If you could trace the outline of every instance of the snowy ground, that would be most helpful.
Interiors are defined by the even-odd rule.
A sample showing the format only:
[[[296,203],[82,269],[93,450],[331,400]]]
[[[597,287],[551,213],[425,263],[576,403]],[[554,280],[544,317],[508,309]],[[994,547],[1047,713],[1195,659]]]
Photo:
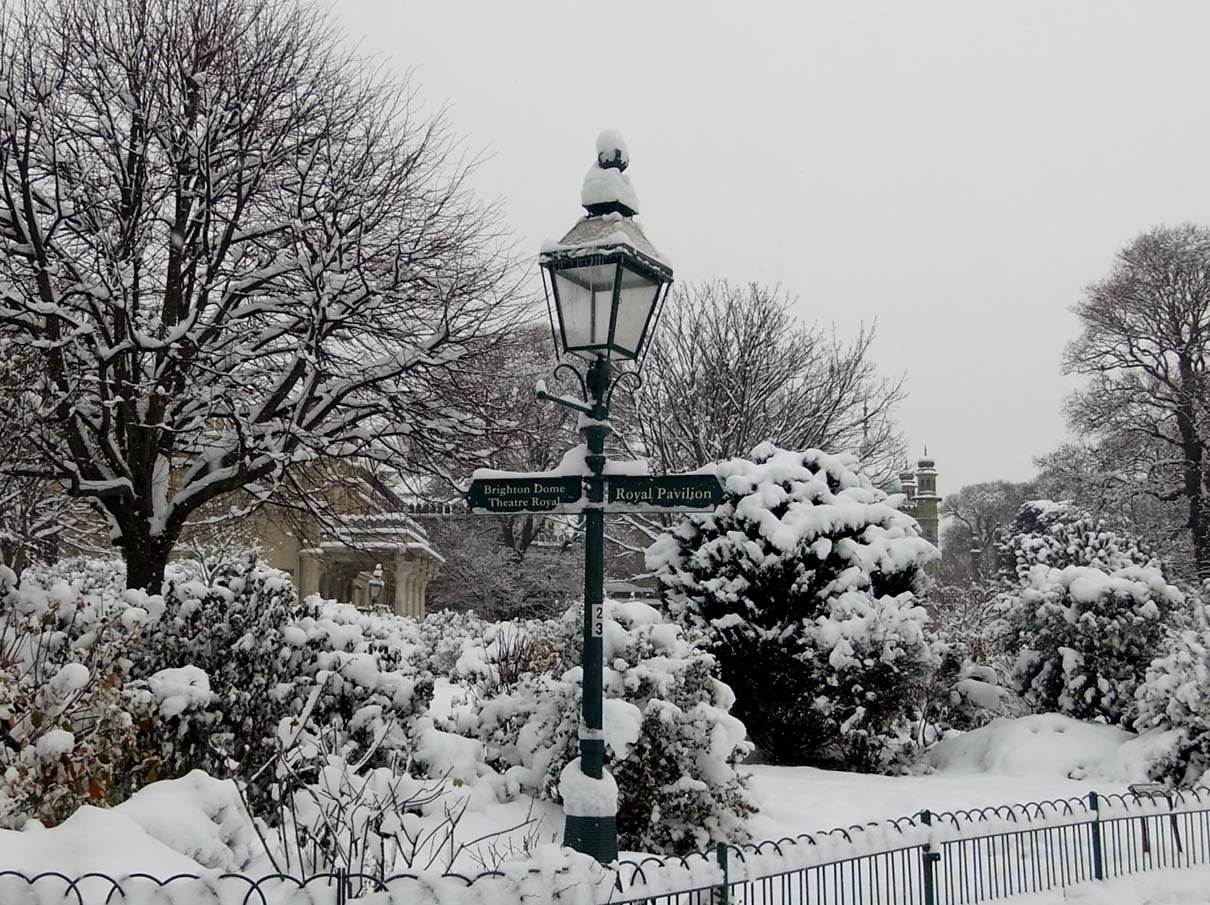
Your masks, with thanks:
[[[1210,905],[1210,868],[1195,868],[1178,871],[1159,871],[1103,882],[1085,884],[1065,890],[1053,890],[1045,893],[1004,899],[1005,905],[1066,905],[1073,902],[1082,905]]]
[[[936,812],[1027,801],[1086,796],[1090,790],[1107,793],[1124,791],[1128,782],[1144,779],[1146,755],[1157,741],[1052,715],[999,721],[936,746],[921,769],[933,771],[920,775],[888,777],[790,767],[751,766],[754,794],[762,810],[750,823],[755,840],[771,839],[914,814],[925,808]],[[96,869],[118,875],[141,871],[161,876],[212,869],[261,875],[269,871],[231,785],[196,774],[181,780],[155,784],[111,811],[85,807],[58,828],[0,832],[0,870],[59,871],[76,876]],[[502,803],[497,797],[498,786],[471,772],[466,786],[452,787],[450,796],[431,808],[433,820],[464,796],[468,806],[455,838],[445,844],[454,869],[474,874],[500,861],[524,858],[524,852],[561,839],[563,816],[559,807],[525,798]],[[1210,868],[1193,871],[1158,874],[1014,899],[1032,905],[1072,902],[1143,905],[1210,904]],[[437,716],[447,709],[454,689],[440,682],[433,710]],[[452,866],[444,857],[436,869]]]
[[[759,766],[751,767],[761,811],[751,822],[754,838],[764,839],[915,814],[925,808],[938,812],[1002,804],[1086,796],[1091,790],[1103,793],[1124,792],[1130,782],[1146,780],[1145,756],[1149,741],[1115,728],[1082,723],[1052,714],[997,721],[985,728],[948,740],[932,750],[925,764],[936,772],[912,776],[877,776],[802,768]]]
[[[1124,791],[1124,784],[1076,781],[1052,774],[1030,775],[961,773],[941,773],[924,776],[887,777],[799,768],[758,766],[751,768],[761,812],[752,821],[753,836],[760,840],[914,814],[923,809],[942,811],[1036,800],[1085,796],[1091,790],[1106,793]]]

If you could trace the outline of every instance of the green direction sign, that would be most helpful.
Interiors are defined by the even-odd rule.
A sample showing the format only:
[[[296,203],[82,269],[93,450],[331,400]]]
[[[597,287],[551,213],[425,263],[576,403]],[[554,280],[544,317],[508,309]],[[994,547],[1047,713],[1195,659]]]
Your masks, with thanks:
[[[724,498],[723,488],[714,475],[668,475],[664,476],[607,476],[607,509],[615,512],[636,511],[708,511],[714,509]]]
[[[578,476],[563,477],[521,478],[487,478],[473,480],[467,496],[468,506],[472,512],[499,514],[546,513],[562,511],[566,505],[580,501],[583,491],[582,478]]]

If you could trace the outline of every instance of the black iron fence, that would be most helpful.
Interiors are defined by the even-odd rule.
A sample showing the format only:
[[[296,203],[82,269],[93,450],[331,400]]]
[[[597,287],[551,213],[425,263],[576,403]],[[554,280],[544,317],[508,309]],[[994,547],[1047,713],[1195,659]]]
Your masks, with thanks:
[[[1141,791],[1123,795],[1103,795],[947,812],[924,811],[910,817],[747,845],[720,845],[712,852],[679,859],[650,858],[621,862],[615,904],[622,905],[968,905],[1151,870],[1210,864],[1210,788],[1171,791]]]
[[[525,901],[610,905],[968,905],[1151,870],[1210,864],[1210,788],[1173,791],[1143,791],[946,812],[922,811],[914,816],[749,844],[722,844],[709,851],[671,858],[650,856],[619,861],[612,873],[588,874],[521,863],[474,875],[403,874],[382,878],[338,870],[301,879],[280,874],[256,878],[235,874],[185,875],[163,878],[138,873],[116,878],[95,872],[81,877],[0,869],[0,902],[4,905],[357,905],[522,905]]]

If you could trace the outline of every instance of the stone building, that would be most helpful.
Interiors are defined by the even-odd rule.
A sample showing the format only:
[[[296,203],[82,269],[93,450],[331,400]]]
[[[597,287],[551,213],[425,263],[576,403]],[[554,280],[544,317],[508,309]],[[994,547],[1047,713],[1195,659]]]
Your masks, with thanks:
[[[254,531],[267,563],[290,574],[301,597],[318,593],[323,597],[368,608],[372,603],[370,579],[376,566],[381,563],[383,584],[378,603],[399,614],[419,618],[426,614],[426,588],[444,560],[431,544],[424,529],[408,511],[408,505],[386,485],[368,473],[354,473],[351,478],[325,491],[333,511],[339,514],[338,523],[326,530],[312,521],[306,525],[271,506],[257,513]]]
[[[906,469],[899,474],[900,489],[907,497],[903,510],[913,516],[919,523],[922,535],[932,544],[939,547],[939,506],[942,498],[937,492],[937,473],[934,460],[928,456],[926,448],[924,457],[918,460],[915,470]]]

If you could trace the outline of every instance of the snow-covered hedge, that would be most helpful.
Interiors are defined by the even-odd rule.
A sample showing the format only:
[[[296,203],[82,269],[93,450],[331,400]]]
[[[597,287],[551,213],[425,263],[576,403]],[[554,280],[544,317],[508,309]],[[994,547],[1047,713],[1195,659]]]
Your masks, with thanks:
[[[415,622],[365,613],[352,607],[299,601],[287,576],[250,560],[218,570],[209,585],[170,574],[162,596],[122,590],[105,563],[27,572],[18,590],[10,574],[3,598],[0,700],[15,723],[35,725],[37,730],[15,736],[20,745],[3,751],[21,782],[8,784],[10,822],[32,815],[53,823],[82,800],[119,801],[148,781],[203,768],[214,775],[256,777],[248,790],[254,802],[268,802],[270,783],[281,779],[280,771],[264,770],[296,739],[303,726],[336,734],[341,755],[371,767],[411,758],[417,718],[426,713],[433,685],[427,653]],[[40,784],[53,786],[62,803],[44,802],[30,791]],[[304,780],[322,765],[306,770],[295,762],[292,773]]]
[[[623,849],[671,852],[698,849],[712,842],[745,838],[744,820],[754,809],[745,780],[735,766],[748,749],[743,725],[729,713],[734,699],[729,688],[718,679],[715,661],[695,640],[646,604],[606,601],[604,628],[604,668],[606,764],[619,789],[618,827]],[[511,794],[532,793],[560,803],[560,774],[579,753],[581,608],[575,606],[560,621],[495,624],[481,639],[468,640],[458,664],[472,692],[452,716],[451,729],[482,741],[487,763],[501,772]]]
[[[1005,645],[1017,655],[1012,672],[1015,684],[1027,702],[1037,710],[1130,726],[1135,717],[1135,692],[1164,641],[1169,613],[1184,602],[1183,595],[1154,568],[1129,566],[1110,573],[1089,566],[1069,566],[1059,570],[1040,563],[1030,570],[1025,585],[1000,597]]]
[[[736,712],[765,756],[776,761],[875,769],[884,765],[905,718],[914,715],[937,659],[928,629],[928,617],[915,595],[924,587],[923,565],[938,555],[894,499],[872,485],[851,455],[832,456],[816,450],[792,452],[762,443],[748,460],[734,459],[716,466],[726,491],[725,499],[712,514],[688,516],[659,538],[648,551],[647,564],[658,577],[673,615],[686,627],[703,634],[737,697]]]

